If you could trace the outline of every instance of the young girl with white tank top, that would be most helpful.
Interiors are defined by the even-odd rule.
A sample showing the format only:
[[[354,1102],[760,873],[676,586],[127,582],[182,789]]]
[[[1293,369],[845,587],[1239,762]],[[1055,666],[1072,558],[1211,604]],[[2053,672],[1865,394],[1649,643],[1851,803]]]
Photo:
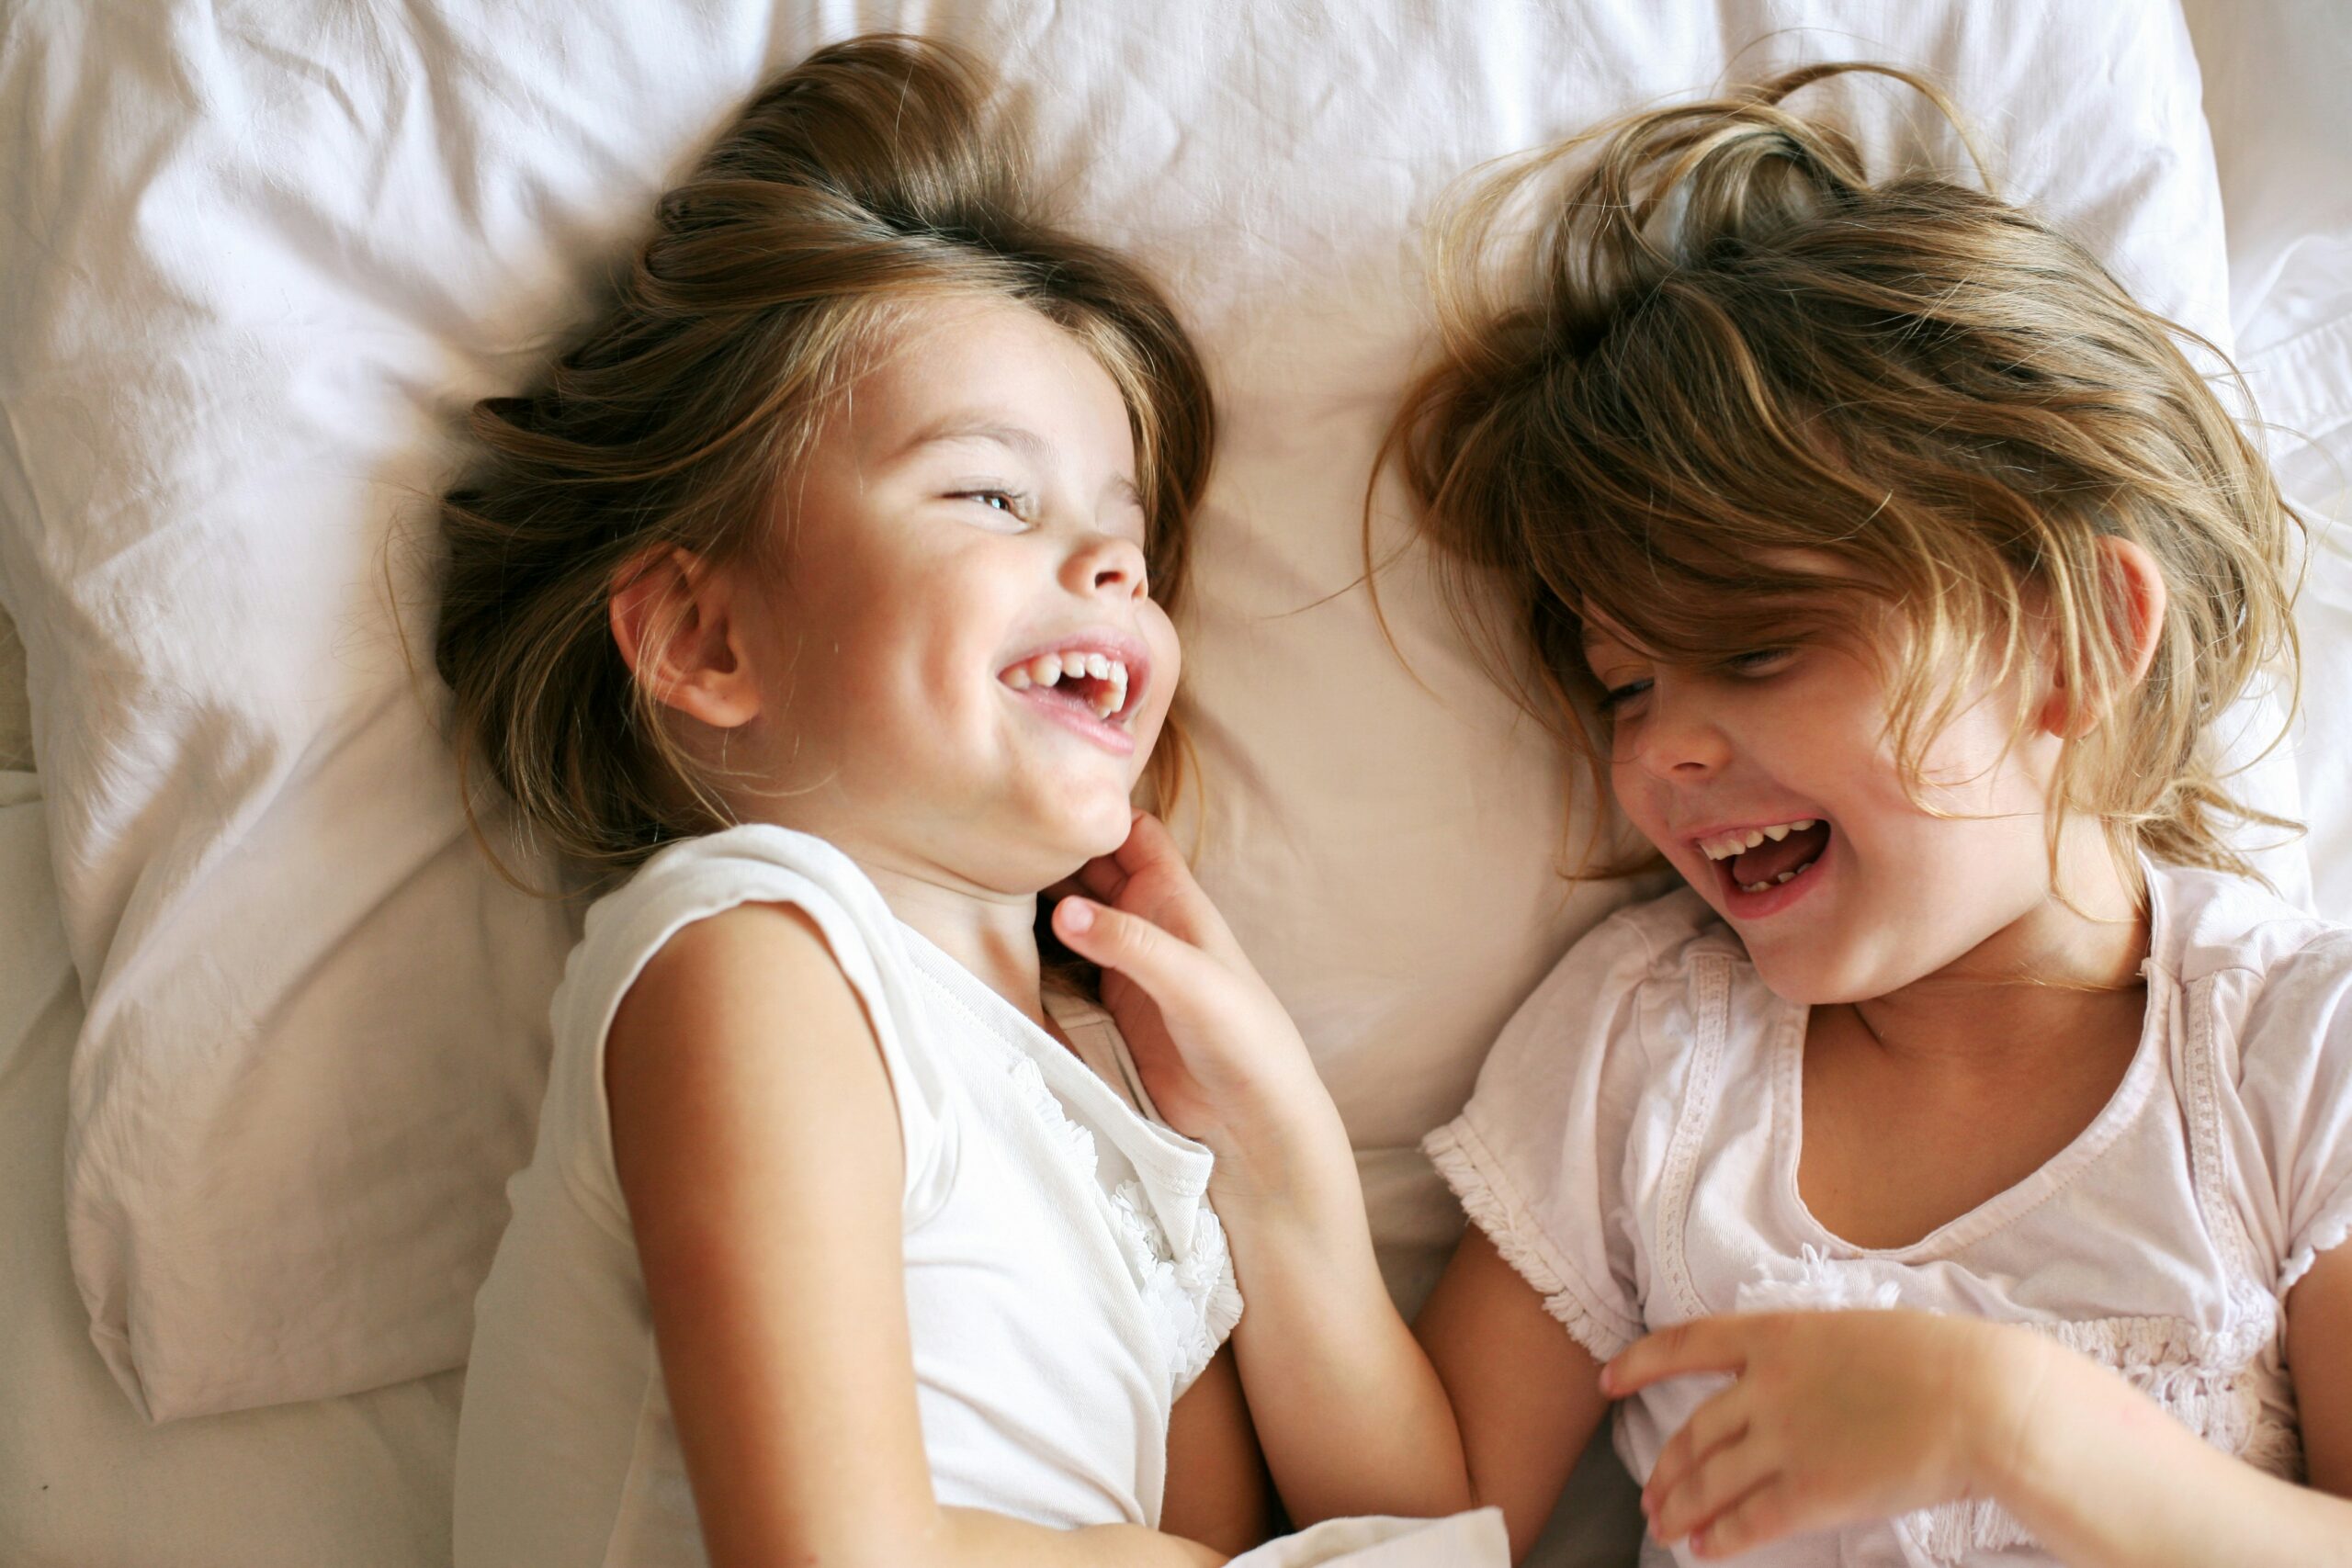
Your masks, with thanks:
[[[1220,1562],[1266,1534],[1267,1493],[1226,1342],[1242,1305],[1208,1186],[1212,1155],[1159,1121],[1131,1054],[1068,953],[1040,952],[1040,890],[1173,859],[1164,830],[1129,806],[1170,718],[1180,654],[1170,619],[1212,442],[1202,367],[1164,299],[1133,265],[1036,218],[1013,140],[982,120],[969,69],[935,45],[876,38],[828,48],[763,88],[674,191],[611,304],[528,391],[476,409],[477,467],[443,499],[447,565],[436,653],[467,747],[542,838],[606,882],[554,1001],[554,1059],[535,1156],[511,1186],[514,1218],[481,1296],[457,1461],[458,1568],[823,1562],[1194,1565]]]

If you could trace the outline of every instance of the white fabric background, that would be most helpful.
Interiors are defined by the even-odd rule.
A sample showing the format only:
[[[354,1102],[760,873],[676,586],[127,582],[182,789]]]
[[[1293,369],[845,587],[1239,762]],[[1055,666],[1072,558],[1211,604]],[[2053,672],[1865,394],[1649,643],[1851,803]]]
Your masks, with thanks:
[[[2352,651],[2352,139],[2346,135],[2345,94],[2352,79],[2352,11],[2332,0],[2189,0],[2185,8],[2199,62],[2226,209],[2231,299],[2240,364],[2261,416],[2272,427],[2271,452],[2283,487],[2312,528],[2312,547],[2297,615],[2304,643],[2305,689],[2295,740],[2310,834],[2315,908],[2336,920],[2352,920],[2352,700],[2344,678]]]

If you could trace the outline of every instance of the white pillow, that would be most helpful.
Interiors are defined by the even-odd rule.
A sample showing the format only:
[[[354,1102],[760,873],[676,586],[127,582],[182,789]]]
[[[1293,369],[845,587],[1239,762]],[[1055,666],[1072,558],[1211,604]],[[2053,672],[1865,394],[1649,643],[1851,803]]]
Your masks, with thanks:
[[[2227,219],[2232,312],[2242,367],[2261,417],[2272,427],[2271,451],[2282,486],[2313,529],[2312,549],[2297,617],[2305,644],[2305,680],[2295,742],[2307,819],[2315,908],[2331,919],[2352,921],[2352,690],[2335,675],[2352,643],[2352,157],[2346,152],[2343,100],[2352,72],[2352,8],[2323,0],[2191,0],[2186,9],[2202,72]]]
[[[502,1209],[499,1183],[526,1156],[549,993],[568,937],[558,908],[503,888],[467,840],[429,714],[439,694],[405,666],[382,581],[387,565],[413,647],[429,626],[413,559],[384,546],[446,471],[440,434],[470,399],[512,388],[697,142],[763,74],[857,27],[932,26],[997,62],[1038,126],[1042,173],[1092,232],[1134,251],[1170,281],[1213,360],[1227,440],[1205,517],[1190,654],[1213,801],[1202,870],[1316,1046],[1366,1159],[1378,1221],[1408,1294],[1459,1220],[1410,1145],[1460,1104],[1494,1029],[1540,971],[1626,890],[1561,883],[1563,767],[1459,645],[1410,557],[1387,581],[1386,609],[1422,685],[1390,655],[1353,581],[1365,468],[1425,333],[1412,227],[1464,168],[1642,102],[1812,57],[1884,57],[1946,76],[2018,191],[2105,253],[2150,304],[2226,339],[2221,221],[2192,59],[2176,10],[2139,0],[1984,5],[1613,0],[1262,6],[794,4],[246,4],[170,0],[144,9],[35,7],[0,35],[0,116],[38,151],[11,164],[0,250],[0,592],[24,635],[62,908],[89,1006],[73,1071],[67,1207],[75,1270],[100,1346],[132,1399],[155,1418],[363,1389],[458,1362]],[[1900,95],[1839,86],[1883,141]]]
[[[461,1373],[454,1371],[337,1399],[148,1427],[127,1404],[88,1339],[88,1318],[69,1269],[63,1218],[65,1112],[70,1057],[83,1013],[57,915],[37,779],[0,771],[0,1563],[31,1565],[168,1564],[172,1568],[288,1568],[295,1564],[449,1568],[450,1482]]]

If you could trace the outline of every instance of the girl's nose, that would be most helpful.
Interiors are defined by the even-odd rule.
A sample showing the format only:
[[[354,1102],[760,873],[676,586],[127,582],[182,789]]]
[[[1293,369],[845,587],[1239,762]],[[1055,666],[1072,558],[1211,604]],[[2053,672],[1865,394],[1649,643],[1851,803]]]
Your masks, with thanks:
[[[1634,726],[1619,728],[1615,750],[1618,761],[1634,761],[1659,779],[1689,780],[1704,777],[1721,770],[1730,759],[1730,741],[1710,705],[1697,692],[1668,692],[1663,681],[1651,692],[1645,709]]]
[[[1148,591],[1145,554],[1135,541],[1118,535],[1098,534],[1090,536],[1073,550],[1064,568],[1065,583],[1071,591],[1086,596],[1141,597]]]

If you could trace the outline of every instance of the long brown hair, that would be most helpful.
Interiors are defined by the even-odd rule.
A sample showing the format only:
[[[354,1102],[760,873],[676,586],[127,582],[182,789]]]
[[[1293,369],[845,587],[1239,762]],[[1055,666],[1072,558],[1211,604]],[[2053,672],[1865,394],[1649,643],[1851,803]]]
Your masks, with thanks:
[[[724,813],[614,645],[606,610],[617,576],[655,550],[680,547],[718,565],[762,546],[790,512],[773,505],[844,389],[886,348],[894,322],[912,302],[956,295],[1019,301],[1059,324],[1089,349],[1119,388],[1134,431],[1152,592],[1173,614],[1183,595],[1191,514],[1205,483],[1215,439],[1211,395],[1198,355],[1162,294],[1132,263],[1056,228],[1036,209],[1021,139],[981,116],[981,81],[967,61],[933,41],[873,35],[821,50],[756,93],[686,180],[659,199],[655,226],[601,313],[526,390],[477,403],[469,423],[478,460],[442,500],[436,668],[452,691],[460,754],[481,760],[531,827],[577,866],[604,874],[629,869],[666,840],[725,825]],[[1178,792],[1187,747],[1173,715],[1151,778],[1164,799]]]
[[[1908,84],[1959,126],[1948,100],[1926,80],[1892,67],[1832,63],[1798,70],[1735,95],[1638,114],[1484,175],[1434,232],[1442,357],[1408,395],[1382,452],[1408,479],[1455,613],[1504,670],[1525,667],[1512,643],[1532,643],[1535,675],[1515,694],[1573,747],[1597,792],[1607,789],[1607,738],[1580,646],[1588,608],[1666,658],[1708,666],[1897,611],[1906,633],[1887,655],[1892,743],[1916,797],[1923,750],[1963,701],[1954,660],[1997,679],[2054,641],[2059,675],[2098,726],[2063,748],[2050,834],[2071,809],[2100,819],[2115,851],[2251,874],[2221,829],[2229,817],[2291,829],[2228,795],[2212,722],[2266,667],[2293,678],[2295,645],[2287,578],[2294,518],[2258,453],[2182,350],[2192,335],[2134,302],[2090,254],[2016,205],[1926,169],[1872,179],[1849,136],[1783,106],[1796,90],[1841,72],[1871,71]],[[2117,637],[2099,536],[2134,540],[2157,560],[2170,592],[2153,668],[2134,687]],[[1529,250],[1506,243],[1531,197],[1546,215]]]

